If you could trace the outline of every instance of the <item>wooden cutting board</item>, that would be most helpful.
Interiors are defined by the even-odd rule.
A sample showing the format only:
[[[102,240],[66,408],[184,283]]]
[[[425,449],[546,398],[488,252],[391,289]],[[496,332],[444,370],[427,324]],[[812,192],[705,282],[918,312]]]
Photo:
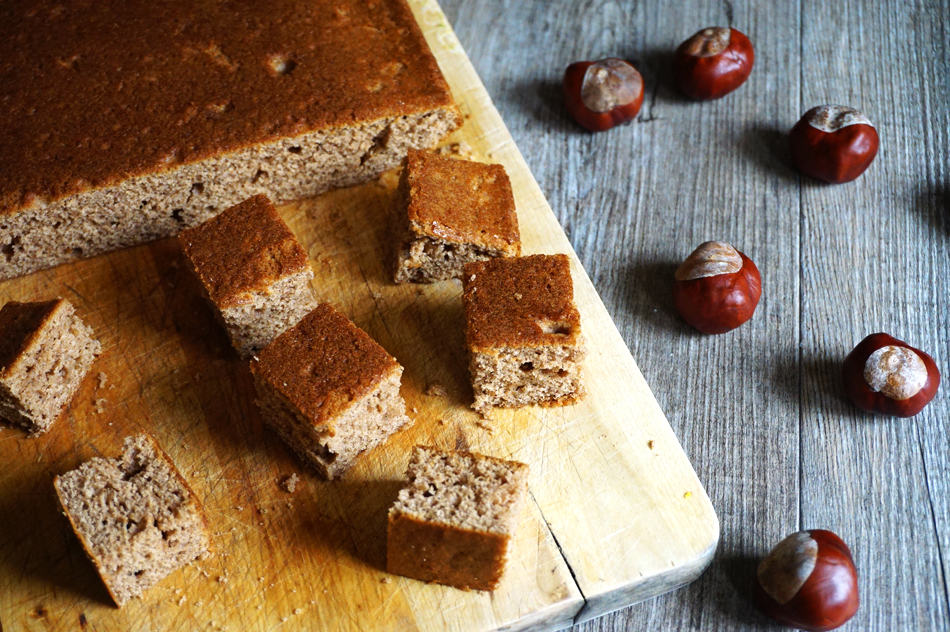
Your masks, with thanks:
[[[280,211],[309,252],[319,298],[335,303],[406,366],[402,390],[415,425],[363,457],[343,481],[325,484],[305,469],[263,426],[254,406],[251,379],[187,277],[174,241],[166,240],[0,283],[0,302],[66,296],[103,342],[104,351],[70,408],[48,434],[34,439],[5,426],[0,436],[0,630],[243,630],[444,630],[560,628],[666,591],[697,578],[710,561],[718,540],[718,521],[708,498],[642,376],[435,0],[411,0],[414,12],[465,115],[464,127],[449,141],[474,158],[504,164],[511,176],[526,253],[569,253],[588,354],[584,367],[588,396],[577,406],[500,411],[484,422],[468,408],[471,398],[463,340],[459,283],[395,287],[383,262],[390,245],[384,220],[393,202],[396,174],[389,173],[376,182],[282,207]],[[213,529],[214,554],[173,575],[120,610],[114,607],[54,501],[51,479],[94,455],[116,455],[126,434],[149,431],[168,452],[204,503]],[[385,514],[402,481],[410,449],[417,443],[472,450],[529,463],[531,501],[521,517],[506,576],[495,593],[466,592],[385,574]],[[301,478],[294,495],[282,490],[278,482],[293,472]]]

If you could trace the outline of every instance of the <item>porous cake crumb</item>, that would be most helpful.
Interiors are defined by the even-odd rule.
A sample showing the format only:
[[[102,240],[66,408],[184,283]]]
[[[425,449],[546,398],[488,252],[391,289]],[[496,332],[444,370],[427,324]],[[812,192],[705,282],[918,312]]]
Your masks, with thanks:
[[[387,570],[392,573],[467,589],[494,590],[503,574],[515,523],[526,492],[528,468],[526,464],[460,451],[442,451],[431,447],[415,446],[408,467],[408,483],[400,492],[388,515]]]
[[[388,436],[410,422],[399,390],[403,367],[374,340],[330,305],[325,303],[318,306],[299,323],[278,337],[250,362],[257,392],[257,403],[265,420],[299,456],[325,478],[336,479],[349,468],[359,454],[384,442]]]
[[[80,320],[72,305],[64,298],[49,301],[23,303],[10,301],[0,311],[0,417],[25,429],[35,436],[47,431],[72,399],[102,348],[93,335],[92,330]]]
[[[166,576],[208,551],[210,541],[207,524],[197,499],[169,459],[146,434],[125,438],[122,455],[117,458],[93,458],[73,470],[54,478],[54,486],[60,503],[83,547],[95,566],[113,599],[120,606],[135,597]]]
[[[485,413],[492,407],[515,407],[533,404],[556,405],[572,403],[582,396],[581,363],[584,354],[579,317],[574,301],[568,258],[564,255],[536,255],[525,257],[498,259],[467,264],[463,281],[463,299],[466,322],[466,341],[470,356],[470,371],[474,393],[473,409]]]
[[[397,196],[396,223],[400,240],[397,244],[394,278],[397,283],[411,282],[426,283],[459,277],[465,263],[494,257],[519,255],[521,246],[517,217],[509,179],[503,166],[450,158],[431,152],[411,150],[405,160]]]
[[[248,358],[262,349],[281,333],[295,324],[317,305],[310,283],[313,275],[306,253],[266,196],[258,195],[230,208],[219,215],[196,227],[182,231],[179,237],[183,253],[228,332],[233,345],[242,357]]]

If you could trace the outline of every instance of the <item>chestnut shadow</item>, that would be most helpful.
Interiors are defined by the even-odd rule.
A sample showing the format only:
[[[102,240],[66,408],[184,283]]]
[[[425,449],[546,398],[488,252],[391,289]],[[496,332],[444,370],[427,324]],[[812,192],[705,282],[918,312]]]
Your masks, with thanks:
[[[706,582],[716,585],[712,590],[714,603],[719,611],[728,618],[747,626],[764,627],[769,630],[785,630],[789,629],[774,622],[761,612],[754,601],[756,569],[760,560],[753,556],[739,553],[725,555],[715,561],[713,565],[705,574]]]
[[[936,232],[950,237],[950,184],[944,183],[935,185],[929,183],[926,190],[913,193],[913,199],[914,211],[928,221],[928,222]]]
[[[592,134],[573,120],[566,108],[563,93],[562,80],[560,76],[555,78],[549,77],[535,77],[516,81],[513,85],[500,99],[508,107],[522,111],[533,129],[541,129],[550,134],[564,134],[587,135]]]
[[[790,149],[788,145],[788,130],[772,125],[753,123],[741,135],[739,143],[739,149],[746,158],[759,165],[774,176],[789,184],[797,184],[801,182],[809,181],[814,184],[821,184],[816,181],[799,175],[792,162]]]
[[[781,396],[799,404],[803,413],[820,412],[823,417],[835,418],[851,414],[856,410],[845,397],[840,375],[841,367],[844,358],[826,354],[818,355],[804,353],[799,364],[797,352],[781,357],[776,357],[771,364],[771,382]]]
[[[679,264],[675,262],[642,261],[628,264],[623,275],[624,285],[621,290],[628,312],[638,320],[647,322],[653,327],[676,334],[701,337],[702,335],[683,321],[674,308],[672,292],[674,273]]]
[[[326,550],[324,557],[344,553],[377,570],[386,571],[387,516],[389,508],[397,498],[399,491],[405,483],[400,480],[349,480],[345,477],[341,480],[323,483],[310,502],[297,506],[299,533],[309,540],[313,547]]]
[[[31,576],[43,584],[56,587],[56,592],[70,594],[79,598],[110,605],[114,604],[92,564],[86,556],[79,541],[71,531],[68,520],[59,512],[59,505],[54,493],[51,476],[41,475],[22,479],[14,487],[20,491],[0,497],[0,515],[5,516],[0,522],[0,538],[13,545],[8,547],[5,555],[0,555],[0,567],[5,567],[5,575],[9,577]],[[30,617],[44,618],[46,610],[41,600],[19,603],[24,612],[10,612],[11,619],[26,620]],[[46,493],[21,491],[32,488]],[[58,619],[63,613],[53,613]]]

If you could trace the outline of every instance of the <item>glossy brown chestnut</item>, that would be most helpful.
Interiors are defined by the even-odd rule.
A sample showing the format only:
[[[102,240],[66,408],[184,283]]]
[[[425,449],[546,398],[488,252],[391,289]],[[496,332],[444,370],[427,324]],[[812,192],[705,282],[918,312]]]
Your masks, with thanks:
[[[674,305],[685,321],[703,333],[710,334],[724,333],[736,328],[751,318],[761,295],[761,279],[759,271],[753,261],[728,243],[710,240],[697,247],[675,272],[673,292]]]
[[[635,118],[641,107],[643,99],[643,78],[634,66],[623,60],[614,57],[592,62],[586,61],[573,63],[566,69],[563,82],[565,104],[569,112],[579,124],[591,131],[603,131]]]
[[[841,183],[854,180],[864,172],[875,158],[879,147],[879,136],[870,121],[860,112],[851,107],[836,105],[822,105],[807,111],[790,132],[791,153],[794,164],[804,174],[831,183]]]
[[[752,70],[754,63],[754,52],[752,44],[746,35],[735,29],[724,27],[710,27],[701,30],[685,41],[676,49],[673,61],[674,79],[679,89],[688,97],[698,100],[710,100],[720,98],[733,91],[745,82]]]
[[[833,532],[825,530],[810,530],[792,534],[781,541],[759,565],[756,578],[756,597],[759,605],[765,613],[782,623],[812,632],[821,632],[839,627],[851,618],[859,607],[857,574],[851,552],[845,543]]]
[[[877,333],[868,336],[857,345],[845,359],[842,374],[846,394],[855,405],[864,410],[902,417],[910,417],[920,412],[935,396],[940,382],[940,372],[931,356],[885,333]]]

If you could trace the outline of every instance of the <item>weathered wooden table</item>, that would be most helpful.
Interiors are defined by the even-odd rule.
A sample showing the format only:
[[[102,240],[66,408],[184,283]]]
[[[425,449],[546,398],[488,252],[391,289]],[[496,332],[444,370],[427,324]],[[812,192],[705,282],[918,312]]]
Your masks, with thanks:
[[[862,414],[842,398],[838,374],[843,357],[866,334],[884,330],[931,353],[947,377],[950,365],[950,2],[841,0],[833,2],[707,1],[444,0],[440,2],[708,490],[723,525],[719,553],[704,577],[690,587],[585,624],[578,630],[750,630],[775,628],[748,603],[748,588],[758,559],[784,535],[802,528],[830,528],[851,544],[860,574],[861,608],[846,630],[950,630],[950,400],[946,383],[926,411],[908,420]],[[763,299],[753,320],[730,334],[708,337],[694,333],[673,313],[670,292],[673,269],[696,245],[708,239],[726,239],[753,257],[763,274]],[[847,103],[867,113],[881,134],[881,152],[866,174],[853,183],[829,187],[800,177],[789,166],[785,135],[805,110],[822,103]],[[638,122],[603,134],[588,134],[568,120],[560,99],[560,74],[571,61],[621,55],[634,61],[647,80],[647,96]],[[669,83],[669,58],[676,45],[702,26],[731,24],[748,34],[756,47],[756,64],[749,82],[721,101],[694,104],[679,97]]]

